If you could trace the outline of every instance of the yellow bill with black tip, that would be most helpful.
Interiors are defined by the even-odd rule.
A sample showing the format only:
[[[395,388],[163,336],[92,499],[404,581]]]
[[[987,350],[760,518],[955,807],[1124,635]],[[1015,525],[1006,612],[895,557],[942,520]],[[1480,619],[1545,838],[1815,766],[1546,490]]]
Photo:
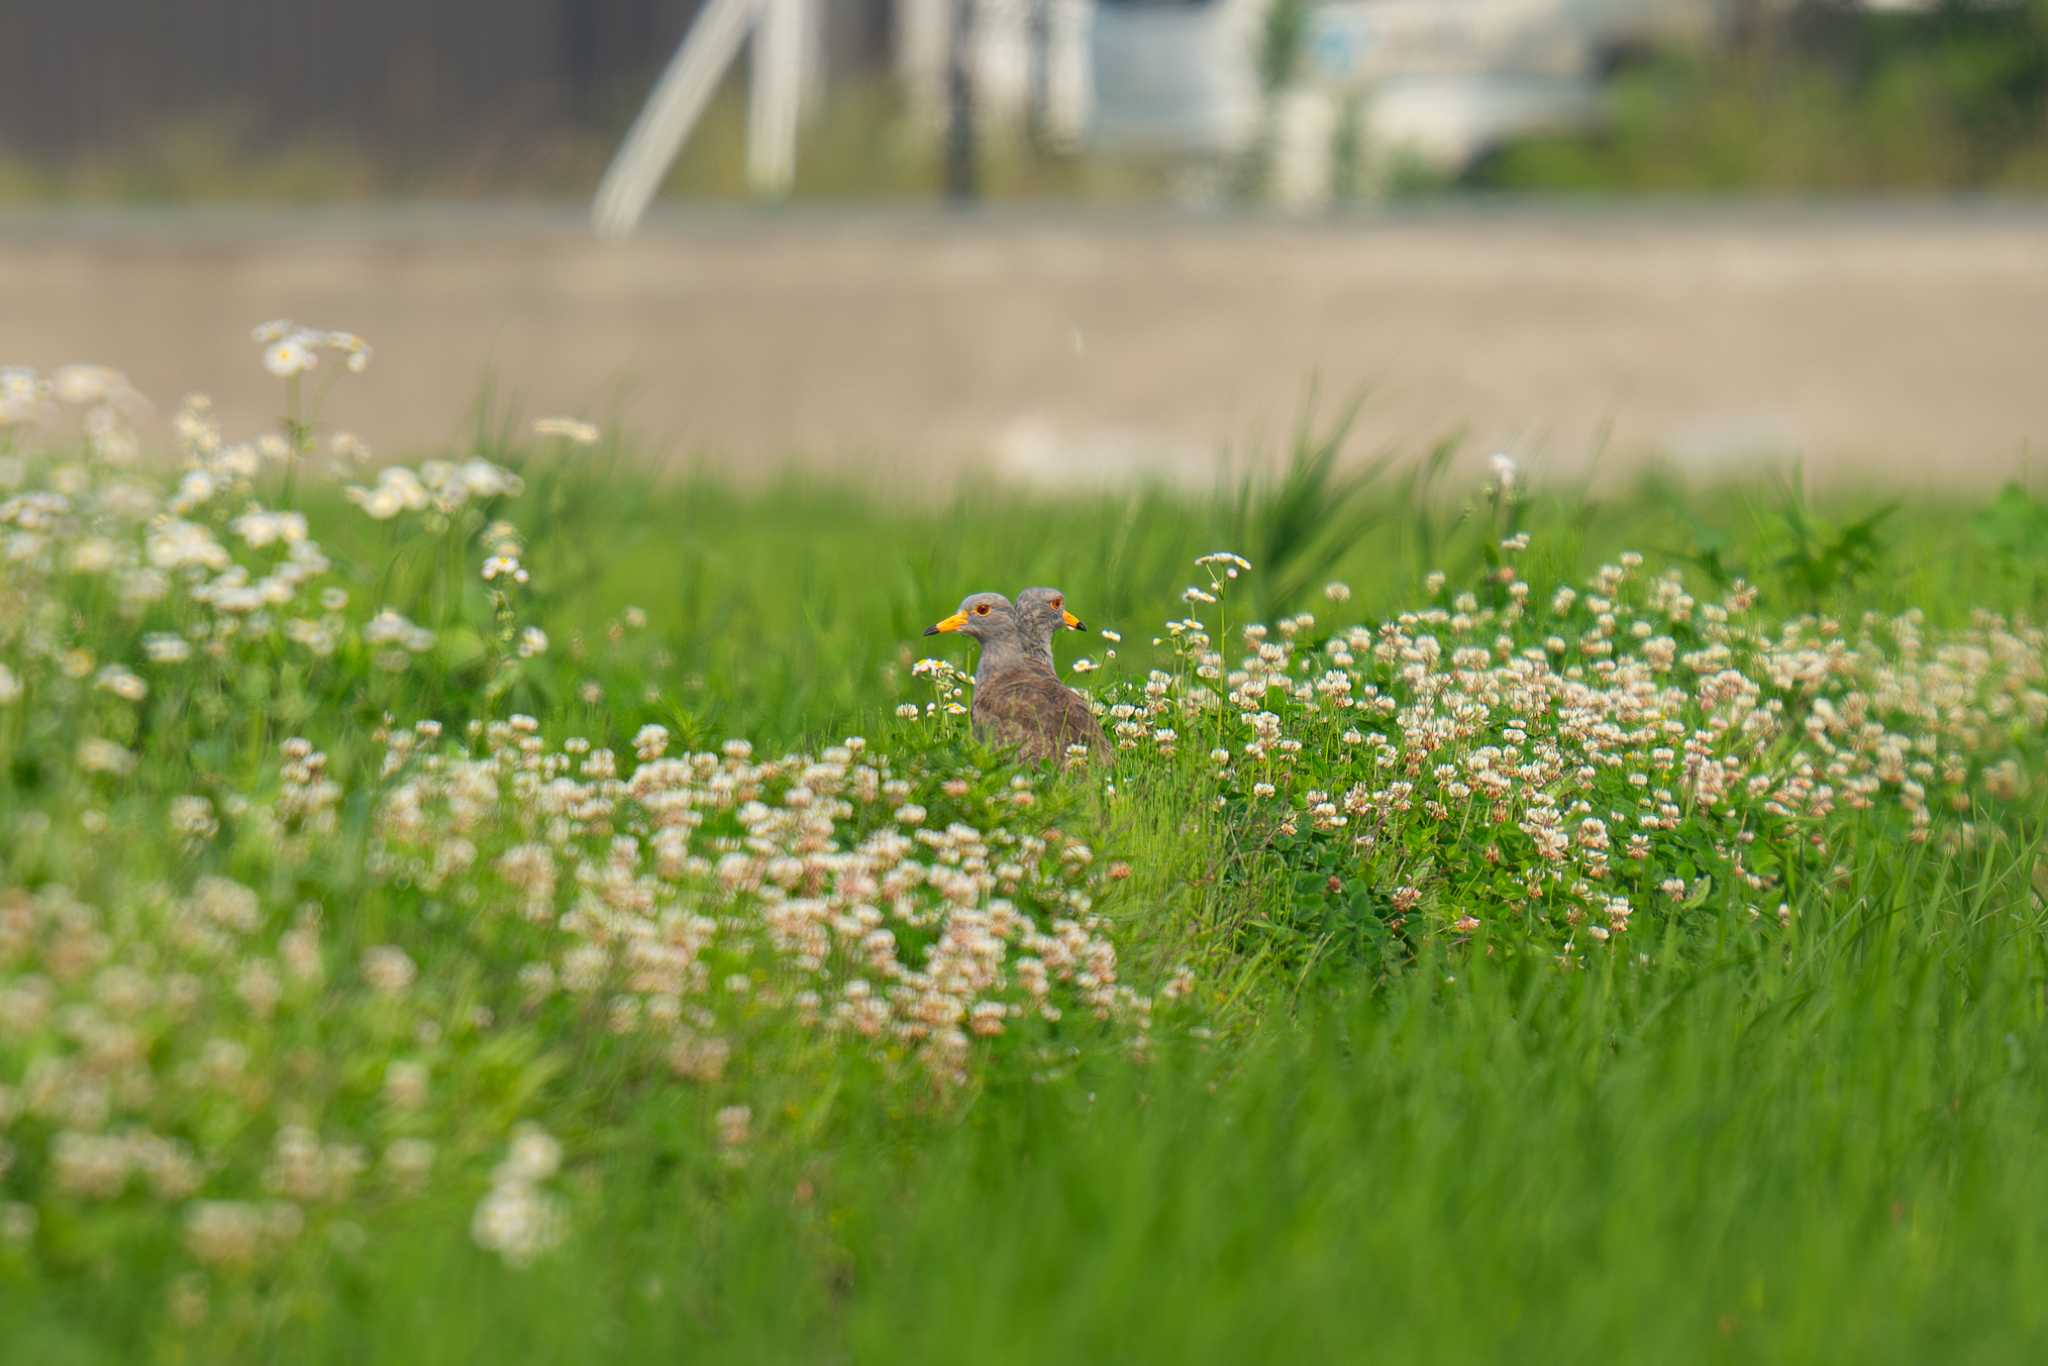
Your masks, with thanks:
[[[1066,627],[1073,630],[1084,631],[1088,629],[1078,617],[1070,611],[1062,608],[1062,619]]]
[[[927,636],[958,631],[966,624],[967,618],[965,612],[958,612],[926,628],[923,634]]]

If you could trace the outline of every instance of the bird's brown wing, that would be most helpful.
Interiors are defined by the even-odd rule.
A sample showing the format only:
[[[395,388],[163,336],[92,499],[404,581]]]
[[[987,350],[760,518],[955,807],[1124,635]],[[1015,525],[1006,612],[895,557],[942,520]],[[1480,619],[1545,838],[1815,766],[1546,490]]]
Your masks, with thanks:
[[[1100,758],[1108,754],[1110,746],[1099,722],[1086,698],[1075,690],[1061,686],[1060,691],[1063,695],[1062,708],[1058,717],[1057,752],[1063,755],[1068,746],[1079,744],[1087,746],[1093,758]]]
[[[1086,701],[1049,672],[1030,671],[1000,676],[978,685],[971,710],[975,733],[991,745],[1014,746],[1025,761],[1040,762],[1062,758],[1070,745],[1083,744],[1099,755],[1107,751],[1107,740]]]

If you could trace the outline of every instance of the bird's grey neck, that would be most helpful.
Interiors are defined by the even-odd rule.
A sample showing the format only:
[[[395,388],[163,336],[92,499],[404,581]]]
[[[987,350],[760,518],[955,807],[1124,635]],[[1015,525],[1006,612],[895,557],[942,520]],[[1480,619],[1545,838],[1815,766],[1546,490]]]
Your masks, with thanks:
[[[1042,652],[1033,650],[1014,638],[1004,637],[985,641],[981,649],[975,675],[977,687],[990,678],[1022,669],[1054,672],[1049,643]]]

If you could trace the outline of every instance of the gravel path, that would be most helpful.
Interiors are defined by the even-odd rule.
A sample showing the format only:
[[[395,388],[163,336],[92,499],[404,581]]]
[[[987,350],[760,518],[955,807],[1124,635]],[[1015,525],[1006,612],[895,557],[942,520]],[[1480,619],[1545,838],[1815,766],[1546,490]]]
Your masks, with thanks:
[[[464,208],[367,212],[0,215],[0,363],[95,360],[121,367],[168,412],[183,391],[207,389],[239,425],[268,420],[278,405],[246,330],[276,315],[360,331],[379,348],[369,375],[342,380],[322,416],[392,457],[461,440],[486,381],[526,415],[572,411],[619,419],[653,451],[743,468],[796,460],[923,480],[972,468],[1070,483],[1148,475],[1205,481],[1220,462],[1277,454],[1314,380],[1326,410],[1355,388],[1368,390],[1357,449],[1414,448],[1461,429],[1473,454],[1511,448],[1535,466],[1612,468],[1662,453],[1694,469],[1799,453],[1816,476],[1990,482],[2024,469],[2048,432],[2048,209],[1982,205],[1936,208],[1425,209],[1310,224],[1165,216],[708,211],[662,219],[624,245],[591,241],[573,210]]]

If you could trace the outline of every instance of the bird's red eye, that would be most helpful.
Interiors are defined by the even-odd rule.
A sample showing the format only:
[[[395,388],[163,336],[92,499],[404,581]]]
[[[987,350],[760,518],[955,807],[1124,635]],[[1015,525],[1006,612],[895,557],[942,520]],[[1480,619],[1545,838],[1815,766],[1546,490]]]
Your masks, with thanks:
[[[1063,609],[1063,598],[1059,597],[1055,597],[1051,602],[1051,606],[1055,611]]]
[[[987,615],[991,610],[989,605],[984,603],[976,606],[975,611],[976,615]]]

